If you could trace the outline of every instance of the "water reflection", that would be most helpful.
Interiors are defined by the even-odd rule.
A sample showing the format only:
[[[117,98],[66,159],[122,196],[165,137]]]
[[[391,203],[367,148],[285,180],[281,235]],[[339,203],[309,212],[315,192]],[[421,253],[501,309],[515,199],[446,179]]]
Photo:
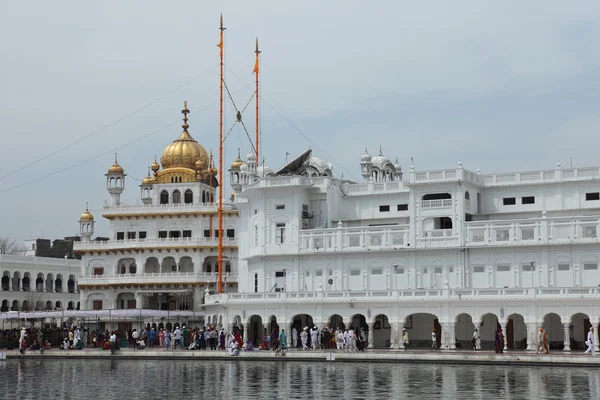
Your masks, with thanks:
[[[96,399],[171,398],[178,395],[187,398],[250,398],[313,399],[412,398],[477,399],[485,398],[527,399],[583,399],[600,397],[599,388],[600,371],[592,369],[567,368],[486,366],[410,364],[276,362],[167,360],[63,360],[11,360],[0,364],[0,391],[3,399],[67,399],[92,396]]]

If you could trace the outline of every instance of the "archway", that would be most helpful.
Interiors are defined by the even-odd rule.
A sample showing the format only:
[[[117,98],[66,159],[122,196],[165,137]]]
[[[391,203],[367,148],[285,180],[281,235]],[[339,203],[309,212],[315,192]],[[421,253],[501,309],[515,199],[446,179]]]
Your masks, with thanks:
[[[180,259],[179,264],[179,271],[185,273],[189,273],[193,272],[194,268],[192,259],[188,256],[185,256]]]
[[[192,190],[188,189],[184,192],[184,203],[189,204],[193,203],[193,194]]]
[[[300,338],[300,334],[304,327],[313,327],[313,319],[311,315],[305,314],[298,314],[292,318],[292,323],[291,327],[292,331],[289,336],[288,344],[291,348],[293,342],[292,337],[295,328],[296,335],[296,339],[297,347],[301,346]]]
[[[252,315],[249,320],[248,329],[248,338],[254,346],[258,346],[258,344],[262,342],[262,336],[264,329],[261,316],[256,315]]]
[[[455,345],[457,349],[473,349],[473,344],[472,340],[475,327],[471,315],[465,313],[461,313],[456,317],[455,326],[455,330],[454,334],[455,338]]]
[[[11,311],[20,311],[20,305],[18,300],[14,300],[12,303]]]
[[[74,303],[73,301],[69,301],[68,303],[67,310],[73,310],[74,308]]]
[[[62,279],[62,274],[58,274],[54,283],[55,288],[55,292],[62,292],[62,283],[63,277]]]
[[[269,320],[269,325],[267,329],[268,336],[269,334],[272,339],[278,339],[279,335],[279,331],[280,329],[277,320],[276,316],[272,315]]]
[[[481,342],[481,349],[495,349],[495,336],[497,331],[501,327],[495,314],[489,313],[481,316],[479,330]]]
[[[0,312],[8,312],[9,310],[9,304],[8,300],[3,300],[0,308]]]
[[[335,314],[329,317],[329,327],[333,329],[333,330],[337,330],[339,327],[342,331],[346,328],[342,318],[339,314]]]
[[[25,291],[30,291],[31,289],[31,281],[30,274],[29,272],[25,272],[22,281],[22,290]]]
[[[165,257],[162,261],[161,269],[161,273],[167,273],[176,272],[177,268],[177,264],[174,258],[172,257]]]
[[[67,285],[68,287],[68,293],[75,293],[75,276],[70,274]]]
[[[56,301],[55,305],[55,309],[57,310],[61,310],[62,308],[62,302],[58,301]]]
[[[2,278],[1,283],[2,290],[7,291],[9,290],[10,280],[10,274],[8,271],[4,271]]]
[[[43,292],[44,290],[44,284],[43,280],[44,276],[43,273],[38,273],[36,281],[36,291],[39,292]]]
[[[239,332],[243,339],[244,335],[244,328],[242,323],[242,319],[239,315],[235,315],[232,321],[232,329],[233,333],[235,333]]]
[[[548,340],[550,349],[564,349],[564,330],[560,316],[554,313],[549,313],[544,316],[542,327],[545,329],[548,335]],[[536,344],[537,346],[537,339]]]
[[[33,309],[32,309],[29,301],[25,300],[22,303],[21,307],[21,311],[26,312],[33,311]]]
[[[365,333],[368,334],[368,328],[369,328],[364,315],[360,314],[354,314],[356,315],[352,316],[350,327],[353,329],[358,327],[360,329],[364,329]]]
[[[21,290],[20,283],[21,285],[20,273],[19,271],[15,271],[13,274],[12,283],[12,290],[15,291],[19,291]]]
[[[570,338],[571,350],[582,350],[587,348],[584,341],[587,341],[587,334],[591,326],[590,320],[588,315],[583,313],[578,313],[571,316],[569,334],[570,332]],[[550,341],[550,333],[548,333]]]
[[[160,204],[168,204],[169,200],[169,195],[167,191],[166,190],[162,190],[160,194]]]
[[[383,314],[380,314],[375,317],[374,321],[373,330],[373,346],[376,348],[389,348],[391,344],[391,326],[387,316]],[[370,338],[366,339],[370,342]]]
[[[526,350],[528,345],[527,336],[527,328],[522,315],[518,314],[512,314],[507,317],[506,333],[505,331],[506,343],[507,347],[512,350]]]
[[[442,330],[437,316],[429,313],[416,313],[408,316],[405,321],[404,326],[407,330],[409,337],[409,343],[412,348],[430,348],[432,345],[432,331],[435,330],[438,349],[441,345]]]
[[[50,292],[49,293],[53,292],[54,288],[53,289],[54,283],[53,275],[52,273],[48,273],[46,279],[46,292]]]
[[[157,258],[155,257],[151,257],[147,258],[145,263],[144,270],[145,273],[159,273],[160,271],[160,266]]]

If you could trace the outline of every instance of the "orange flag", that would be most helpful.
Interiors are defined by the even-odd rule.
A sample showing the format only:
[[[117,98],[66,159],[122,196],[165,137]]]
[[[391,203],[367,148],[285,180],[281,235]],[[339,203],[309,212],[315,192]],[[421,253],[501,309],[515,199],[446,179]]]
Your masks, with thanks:
[[[224,51],[223,50],[223,37],[221,34],[220,39],[220,40],[219,44],[216,45],[220,48],[220,52]]]
[[[253,71],[253,73],[258,74],[259,70],[259,61],[257,56],[255,63]]]

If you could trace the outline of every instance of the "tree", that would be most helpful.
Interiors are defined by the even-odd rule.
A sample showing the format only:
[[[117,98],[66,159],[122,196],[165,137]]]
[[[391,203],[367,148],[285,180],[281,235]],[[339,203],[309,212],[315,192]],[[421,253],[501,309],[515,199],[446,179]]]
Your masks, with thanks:
[[[16,240],[12,240],[8,237],[0,237],[0,254],[20,255],[24,255],[26,250],[25,246],[17,244]]]

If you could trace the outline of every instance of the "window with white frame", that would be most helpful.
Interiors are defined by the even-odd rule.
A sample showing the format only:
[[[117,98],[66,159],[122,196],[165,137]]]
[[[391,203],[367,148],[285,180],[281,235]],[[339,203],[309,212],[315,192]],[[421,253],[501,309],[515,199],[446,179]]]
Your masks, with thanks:
[[[276,223],[276,244],[283,244],[285,241],[285,234],[286,224],[284,223]]]
[[[383,274],[383,270],[380,268],[376,269],[372,269],[371,272],[372,275],[381,275]]]
[[[357,270],[350,270],[350,275],[352,276],[356,276],[360,275],[360,270],[356,269]]]
[[[569,271],[570,269],[570,264],[558,264],[558,271]]]

